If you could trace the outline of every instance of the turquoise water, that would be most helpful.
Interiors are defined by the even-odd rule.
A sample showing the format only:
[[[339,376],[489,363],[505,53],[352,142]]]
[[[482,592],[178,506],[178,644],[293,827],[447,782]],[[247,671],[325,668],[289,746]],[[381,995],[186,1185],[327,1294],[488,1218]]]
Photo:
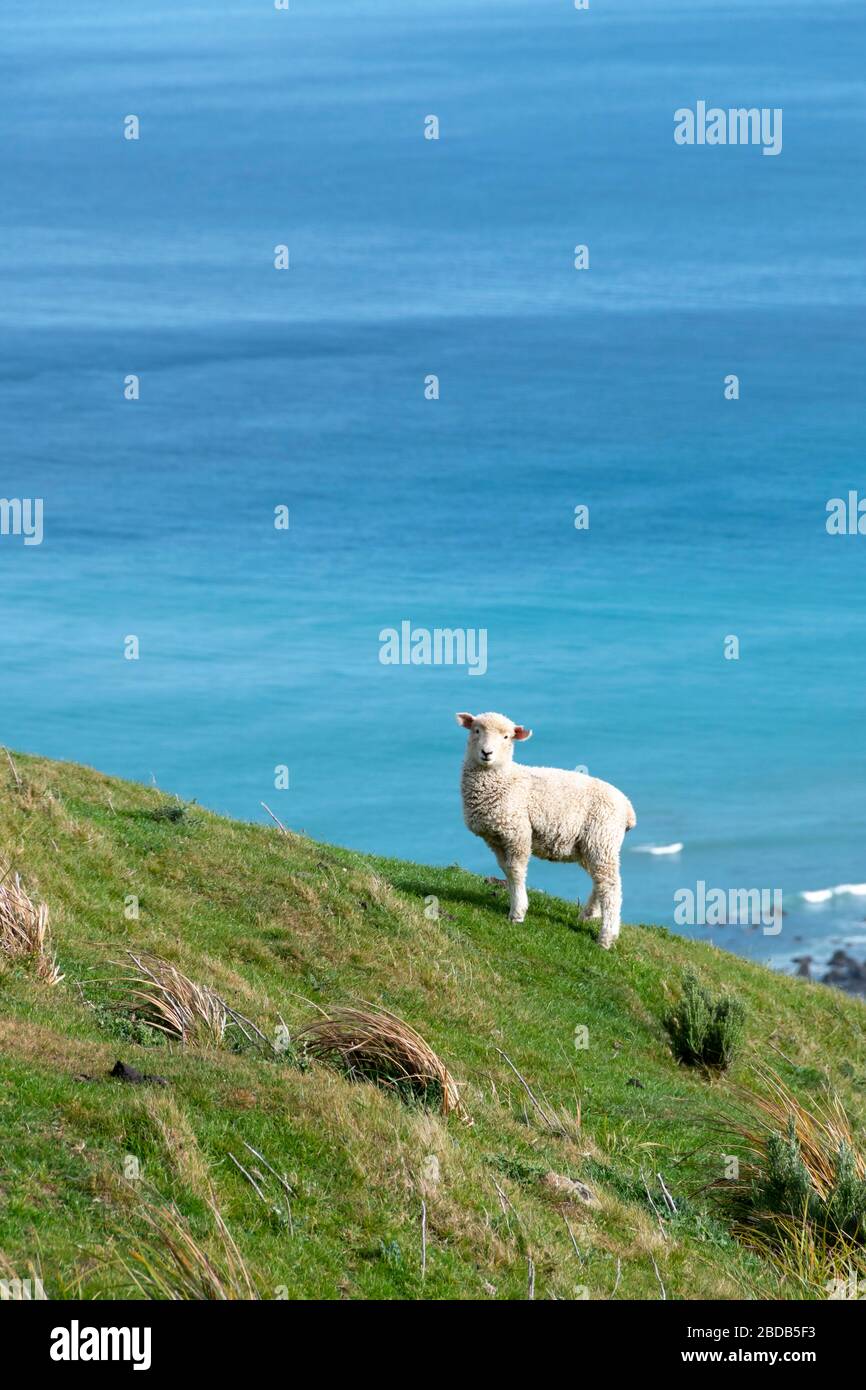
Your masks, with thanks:
[[[461,825],[457,709],[500,709],[536,730],[523,759],[588,769],[624,787],[638,811],[634,846],[684,844],[680,854],[624,853],[625,919],[673,922],[675,890],[693,886],[782,888],[787,912],[778,938],[737,927],[695,933],[786,967],[795,954],[866,942],[866,898],[847,893],[810,905],[801,892],[866,881],[863,722],[866,538],[826,535],[826,500],[866,486],[864,467],[864,11],[856,3],[596,3],[577,13],[564,0],[294,1],[288,14],[255,3],[49,4],[0,16],[4,98],[0,371],[3,496],[44,498],[44,544],[0,537],[4,661],[0,736],[8,745],[146,780],[234,815],[259,819],[264,799],[288,825],[361,849],[494,872],[491,856]],[[783,153],[674,145],[674,110],[698,102],[784,109]],[[488,671],[380,664],[379,632],[406,619],[416,626],[487,629]],[[531,883],[572,897],[585,888],[577,868],[534,864]],[[590,246],[590,270],[573,270],[575,244]],[[142,398],[124,401],[123,379],[138,373]],[[290,246],[291,269],[273,269],[274,246]],[[140,140],[122,139],[127,114],[140,116]],[[422,138],[427,115],[439,115],[440,141]],[[574,530],[576,505],[590,506],[590,530]],[[740,400],[724,400],[727,374],[740,376]],[[740,660],[723,659],[726,635],[739,636]],[[140,638],[140,660],[123,659],[128,634]],[[427,375],[440,376],[440,399],[424,399]],[[289,531],[273,527],[277,505],[290,507]],[[274,789],[275,766],[289,767],[289,789]]]

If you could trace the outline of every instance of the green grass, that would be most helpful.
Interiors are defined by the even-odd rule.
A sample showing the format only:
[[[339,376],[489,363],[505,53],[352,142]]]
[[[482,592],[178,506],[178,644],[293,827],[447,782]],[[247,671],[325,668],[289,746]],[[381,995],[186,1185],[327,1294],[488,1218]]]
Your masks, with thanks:
[[[210,1192],[263,1298],[526,1298],[533,1263],[536,1298],[659,1298],[661,1281],[669,1298],[803,1297],[803,1286],[737,1238],[713,1189],[738,1141],[719,1132],[719,1117],[767,1063],[806,1101],[830,1084],[861,1129],[866,1099],[864,1004],[653,927],[625,927],[614,951],[598,950],[594,927],[577,923],[574,905],[535,892],[524,924],[508,923],[503,892],[464,870],[377,859],[205,812],[166,815],[163,794],[74,766],[15,754],[18,782],[3,759],[0,850],[32,895],[47,901],[63,983],[50,989],[26,966],[0,961],[0,1254],[23,1277],[37,1267],[50,1298],[130,1295],[124,1264],[148,1236],[147,1213],[172,1201],[197,1242],[221,1257]],[[183,1048],[115,1010],[117,961],[126,949],[151,951],[173,962],[275,1038],[282,1018],[292,1034],[321,1007],[361,1000],[383,1005],[416,1027],[457,1078],[472,1126],[302,1058],[292,1046],[271,1058],[240,1042],[218,1049]],[[746,1005],[745,1041],[728,1073],[717,1077],[677,1064],[663,1023],[690,968],[712,989],[734,992]],[[229,1156],[263,1173],[245,1142],[289,1181],[291,1223],[279,1201],[263,1201]],[[166,1087],[125,1085],[106,1075],[117,1060],[167,1079]],[[547,1172],[578,1179],[594,1190],[599,1204],[586,1206],[544,1182]],[[508,1055],[553,1123],[543,1120],[502,1053]],[[426,1213],[426,1271],[422,1277],[422,1208]],[[138,920],[124,913],[130,894],[139,899]],[[588,1028],[588,1048],[574,1045],[579,1027]],[[659,1173],[677,1208],[666,1208]],[[143,1176],[128,1180],[130,1156]]]

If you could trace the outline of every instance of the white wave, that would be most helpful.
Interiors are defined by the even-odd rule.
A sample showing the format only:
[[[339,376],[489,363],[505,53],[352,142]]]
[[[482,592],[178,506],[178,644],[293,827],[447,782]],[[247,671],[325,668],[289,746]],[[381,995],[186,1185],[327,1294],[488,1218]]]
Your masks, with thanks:
[[[803,900],[812,903],[818,903],[825,902],[837,896],[847,895],[858,896],[866,896],[866,883],[859,884],[842,884],[827,888],[812,890],[804,890],[800,895]]]
[[[684,847],[683,842],[676,842],[671,844],[662,846],[656,845],[637,845],[633,847],[633,852],[646,853],[654,855],[662,855],[677,854],[681,852]]]

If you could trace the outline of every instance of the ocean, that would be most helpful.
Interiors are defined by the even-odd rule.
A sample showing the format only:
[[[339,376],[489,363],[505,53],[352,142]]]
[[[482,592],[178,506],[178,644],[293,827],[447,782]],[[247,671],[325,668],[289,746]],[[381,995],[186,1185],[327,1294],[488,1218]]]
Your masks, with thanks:
[[[291,827],[361,850],[498,873],[487,849],[462,826],[458,785],[463,742],[454,711],[500,710],[535,730],[522,760],[587,770],[624,788],[639,816],[623,852],[624,920],[675,924],[676,893],[697,887],[781,891],[781,928],[676,926],[787,970],[797,955],[866,954],[866,827],[863,735],[866,536],[827,534],[827,501],[866,487],[864,467],[864,9],[852,0],[610,1],[579,12],[566,0],[294,0],[285,12],[262,0],[44,3],[0,15],[3,90],[0,399],[3,497],[44,500],[43,543],[0,535],[3,648],[0,738],[8,746],[144,780],[232,816],[264,820],[263,800]],[[783,111],[783,149],[769,158],[756,145],[677,145],[674,112],[698,104]],[[381,663],[381,632],[402,625],[486,632],[487,668]],[[529,885],[576,899],[587,887],[577,867],[533,863]],[[575,246],[588,247],[589,268],[575,270]]]

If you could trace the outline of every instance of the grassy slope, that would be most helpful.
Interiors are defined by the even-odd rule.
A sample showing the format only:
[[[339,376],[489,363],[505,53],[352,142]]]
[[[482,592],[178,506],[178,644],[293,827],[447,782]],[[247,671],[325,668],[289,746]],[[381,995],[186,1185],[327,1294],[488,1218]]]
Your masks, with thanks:
[[[653,928],[627,926],[615,951],[602,953],[569,904],[535,893],[526,923],[510,925],[500,891],[466,872],[370,858],[195,810],[178,823],[152,816],[163,800],[155,790],[110,779],[84,768],[16,755],[20,788],[4,765],[0,846],[31,892],[49,902],[64,983],[51,990],[21,966],[0,965],[0,1249],[16,1270],[38,1261],[49,1297],[123,1294],[125,1277],[111,1254],[135,1241],[140,1193],[174,1199],[202,1240],[214,1241],[208,1183],[265,1297],[391,1297],[526,1297],[531,1253],[538,1297],[610,1297],[621,1269],[617,1297],[658,1298],[660,1277],[670,1298],[794,1297],[765,1263],[733,1241],[705,1184],[721,1176],[724,1142],[712,1126],[736,1082],[747,1081],[754,1062],[771,1060],[798,1095],[807,1099],[829,1077],[861,1124],[866,1066],[863,1004]],[[322,1005],[359,998],[384,1004],[417,1027],[460,1079],[474,1126],[434,1115],[316,1065],[309,1069],[243,1052],[140,1045],[105,1006],[112,960],[127,946],[153,950],[210,984],[270,1033],[281,1015],[292,1029]],[[749,1007],[749,1050],[728,1080],[710,1081],[675,1064],[659,1020],[685,965],[740,992]],[[245,1154],[244,1139],[287,1174],[294,1190],[292,1233],[270,1213],[227,1156]],[[570,1139],[552,1135],[526,1110],[521,1086],[497,1051],[501,1047],[550,1104],[583,1118]],[[547,1170],[584,1179],[599,1192],[601,1207],[565,1206],[538,1179]],[[661,1172],[680,1209],[662,1234],[641,1180]],[[169,1078],[166,1089],[127,1086],[103,1076],[117,1059]],[[428,1273],[420,1279],[421,1199],[428,1211]],[[126,1184],[122,1168],[128,1153],[142,1161],[145,1183]],[[125,920],[124,898],[140,896],[140,920]],[[430,1154],[440,1159],[439,1184],[423,1177]],[[576,1051],[573,1030],[588,1025],[591,1046]],[[439,921],[424,916],[426,895],[440,899]]]

